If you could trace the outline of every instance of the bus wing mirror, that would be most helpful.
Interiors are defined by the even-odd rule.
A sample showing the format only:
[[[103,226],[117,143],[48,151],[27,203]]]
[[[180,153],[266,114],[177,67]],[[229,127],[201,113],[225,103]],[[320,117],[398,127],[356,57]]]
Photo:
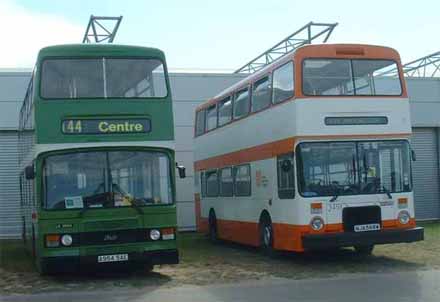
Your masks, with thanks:
[[[414,150],[412,148],[411,151],[411,155],[412,161],[416,161],[416,154]]]
[[[179,177],[183,179],[184,178],[186,178],[186,168],[183,166],[177,164],[179,163],[176,163],[176,168],[178,169]]]
[[[31,180],[35,178],[34,165],[30,165],[25,167],[25,177],[27,180]]]

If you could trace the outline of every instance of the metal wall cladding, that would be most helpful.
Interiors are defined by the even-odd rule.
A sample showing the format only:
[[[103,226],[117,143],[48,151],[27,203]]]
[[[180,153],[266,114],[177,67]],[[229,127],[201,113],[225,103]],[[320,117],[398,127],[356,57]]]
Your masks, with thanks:
[[[5,72],[1,71],[0,74],[0,130],[14,130],[18,128],[18,119],[19,113],[29,82],[31,73],[26,71],[9,71]]]
[[[432,219],[439,219],[440,217],[439,165],[438,134],[435,128],[413,128],[413,135],[411,141],[412,147],[416,154],[416,161],[412,163],[413,167],[414,196],[415,200],[415,214],[417,220]]]
[[[18,140],[18,135],[16,131],[0,131],[0,238],[16,238],[20,236],[22,223],[21,221],[20,206],[19,168],[18,163],[18,152],[17,148]]]

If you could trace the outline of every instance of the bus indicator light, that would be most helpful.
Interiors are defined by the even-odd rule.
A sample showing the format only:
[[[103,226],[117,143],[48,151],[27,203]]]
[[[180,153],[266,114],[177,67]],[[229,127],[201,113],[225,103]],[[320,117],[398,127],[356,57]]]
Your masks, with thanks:
[[[322,214],[322,203],[312,203],[311,206],[311,214]]]
[[[398,201],[398,208],[400,209],[407,208],[408,206],[408,199],[406,198],[399,198]]]
[[[58,247],[60,243],[60,235],[56,234],[52,234],[50,235],[46,235],[46,246],[49,247]]]
[[[173,228],[165,228],[161,230],[162,234],[162,239],[165,240],[171,240],[175,239],[174,230]]]

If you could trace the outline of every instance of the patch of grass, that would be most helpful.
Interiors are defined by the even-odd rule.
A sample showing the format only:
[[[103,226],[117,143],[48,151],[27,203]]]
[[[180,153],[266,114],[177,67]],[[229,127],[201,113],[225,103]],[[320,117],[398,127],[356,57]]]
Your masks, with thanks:
[[[34,271],[34,266],[31,257],[24,248],[23,244],[21,240],[0,240],[0,268],[7,271],[12,272],[29,272]]]

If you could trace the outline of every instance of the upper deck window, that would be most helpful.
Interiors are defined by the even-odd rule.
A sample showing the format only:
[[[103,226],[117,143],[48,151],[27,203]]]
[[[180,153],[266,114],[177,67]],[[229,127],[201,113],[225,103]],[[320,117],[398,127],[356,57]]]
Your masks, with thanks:
[[[216,128],[217,126],[217,115],[216,104],[214,104],[206,109],[206,131],[208,131]]]
[[[157,59],[150,59],[138,58],[134,59],[118,58],[95,58],[91,59],[47,59],[43,61],[41,76],[41,97],[48,99],[70,99],[93,98],[158,98],[167,96],[167,91],[164,68],[162,62]]]
[[[218,116],[218,120],[219,126],[226,124],[231,121],[232,117],[232,102],[231,97],[227,97],[219,102]]]
[[[260,111],[261,110],[269,106],[271,102],[271,94],[269,76],[267,76],[257,81],[253,84],[252,95],[252,112]]]
[[[294,93],[294,70],[292,62],[289,62],[276,69],[273,73],[273,104],[278,103],[292,97]]]
[[[196,136],[198,136],[204,133],[205,127],[205,110],[201,110],[196,113]]]
[[[305,59],[303,65],[303,91],[304,95],[329,96],[354,95],[377,95],[396,96],[401,95],[402,91],[399,78],[386,76],[381,75],[387,70],[397,68],[396,62],[389,60],[361,59],[352,60],[348,59]]]
[[[356,95],[400,95],[402,92],[399,78],[387,76],[380,76],[386,71],[393,69],[397,69],[397,66],[395,62],[390,60],[352,60],[353,71],[354,75],[354,80]]]
[[[234,106],[233,113],[234,119],[237,119],[246,116],[249,112],[249,105],[250,101],[249,94],[249,89],[247,88],[240,91],[235,94],[234,102]]]

